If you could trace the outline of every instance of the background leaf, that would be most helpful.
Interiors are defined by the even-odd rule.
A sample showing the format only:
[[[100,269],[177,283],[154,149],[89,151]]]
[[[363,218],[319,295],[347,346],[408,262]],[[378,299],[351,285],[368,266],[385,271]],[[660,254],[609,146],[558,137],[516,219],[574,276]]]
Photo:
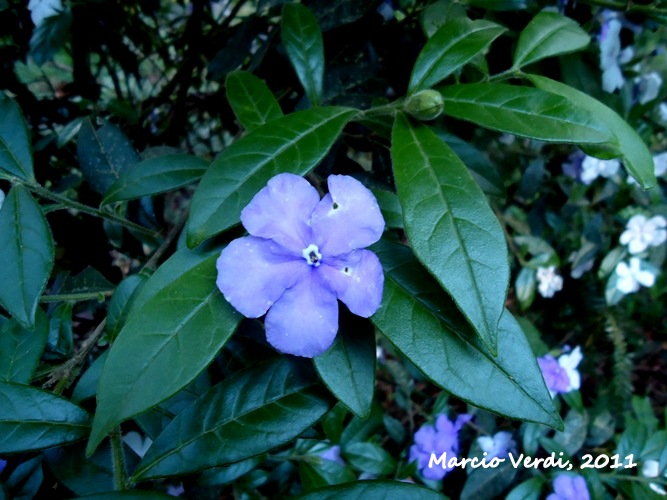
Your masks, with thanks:
[[[128,315],[133,305],[133,302],[148,278],[142,274],[135,274],[126,277],[116,288],[110,300],[107,316],[106,328],[109,339],[112,344],[116,337],[124,325]]]
[[[28,181],[34,182],[33,163],[29,134],[19,105],[12,99],[0,91],[0,178],[6,178],[7,174]]]
[[[431,88],[468,62],[487,47],[501,34],[506,31],[503,27],[489,21],[483,20],[472,21],[467,18],[455,18],[448,21],[429,39],[416,60],[410,79],[408,93],[412,94],[420,90]]]
[[[323,354],[314,358],[315,367],[326,386],[340,401],[356,415],[362,418],[366,418],[370,412],[375,383],[375,365],[376,347],[373,329],[367,329],[368,322],[355,318],[348,318],[348,322],[342,323],[333,345]]]
[[[376,480],[364,480],[332,486],[317,490],[298,497],[301,500],[352,500],[377,498],[396,499],[401,498],[413,500],[441,500],[445,498],[443,495],[431,489],[413,484],[408,484],[396,481]]]
[[[104,195],[119,178],[121,173],[138,163],[140,159],[130,141],[122,131],[114,125],[107,123],[100,128],[96,130],[90,120],[86,119],[82,123],[77,142],[77,152],[81,169],[86,180],[97,193]]]
[[[67,399],[33,387],[7,382],[0,382],[0,406],[3,410],[0,414],[0,434],[3,438],[0,442],[0,454],[23,452],[42,449],[75,441],[84,438],[90,430],[89,415],[83,410]]]
[[[33,330],[29,330],[23,327],[15,320],[7,320],[0,328],[0,381],[14,382],[24,384],[29,384],[43,352],[46,344],[49,331],[49,323],[45,314],[38,308],[35,320],[35,326]]]
[[[301,83],[312,106],[318,106],[322,95],[324,68],[324,51],[322,35],[316,19],[307,7],[296,3],[288,3],[283,6],[281,29],[282,41],[290,61]]]
[[[0,286],[0,304],[23,326],[29,329],[34,326],[38,301],[47,284],[54,262],[54,247],[50,228],[40,206],[23,186],[17,185],[12,188],[6,198],[0,211],[0,260],[3,264],[3,286]]]
[[[534,356],[521,328],[508,311],[503,314],[499,325],[497,357],[492,356],[471,331],[468,324],[437,284],[412,256],[408,248],[398,244],[382,241],[372,247],[382,262],[385,273],[384,297],[381,307],[372,318],[373,323],[392,343],[434,383],[458,397],[476,406],[512,418],[541,423],[562,430],[562,423],[545,386]]]
[[[447,145],[425,125],[411,123],[403,113],[396,116],[392,140],[392,158],[395,180],[404,215],[406,230],[416,256],[452,297],[459,308],[491,351],[495,353],[498,323],[503,312],[509,277],[508,255],[504,235],[500,224],[490,208],[483,193],[465,166]]]
[[[580,27],[578,23],[569,18],[554,12],[542,11],[536,15],[520,34],[514,54],[514,61],[513,68],[518,68],[555,55],[570,53],[584,48],[590,43],[590,36]]]
[[[162,265],[173,271],[168,282],[142,305],[137,304],[111,349],[100,380],[97,397],[98,404],[88,449],[89,456],[110,430],[121,422],[162,402],[190,383],[208,365],[236,328],[241,317],[226,301],[215,285],[217,252],[213,255],[201,255],[190,252],[178,252]],[[168,273],[164,272],[157,276],[161,280]],[[152,278],[143,289],[148,288]]]
[[[297,112],[266,124],[249,133],[226,149],[213,162],[204,176],[193,198],[188,225],[188,245],[192,247],[238,223],[241,211],[261,188],[265,186],[268,180],[279,173],[287,172],[304,176],[326,155],[346,124],[357,112],[348,108],[328,107]]]
[[[135,472],[134,479],[139,480],[186,473],[244,460],[289,442],[317,422],[331,407],[330,401],[320,389],[313,387],[317,380],[308,364],[289,357],[280,357],[275,361],[236,374],[212,388],[192,405],[177,416],[154,442]]]
[[[230,72],[227,76],[225,82],[227,99],[241,125],[249,132],[262,125],[283,116],[280,106],[271,92],[264,82],[251,73],[241,70]]]
[[[630,174],[638,180],[644,189],[650,189],[657,184],[654,171],[653,158],[645,143],[633,128],[614,111],[595,99],[569,86],[538,75],[527,75],[531,82],[539,88],[564,97],[580,108],[596,116],[605,123],[613,135],[610,144],[605,145],[622,158],[624,165]]]
[[[106,204],[119,201],[135,199],[174,190],[187,185],[200,179],[205,173],[209,163],[201,158],[185,154],[168,154],[147,159],[121,171],[117,179],[106,193],[102,203]]]
[[[445,102],[445,113],[450,116],[475,123],[483,127],[524,137],[553,142],[564,142],[578,144],[612,142],[613,138],[604,121],[598,116],[576,105],[569,100],[553,93],[546,92],[531,88],[500,84],[463,84],[444,87],[442,91]]]

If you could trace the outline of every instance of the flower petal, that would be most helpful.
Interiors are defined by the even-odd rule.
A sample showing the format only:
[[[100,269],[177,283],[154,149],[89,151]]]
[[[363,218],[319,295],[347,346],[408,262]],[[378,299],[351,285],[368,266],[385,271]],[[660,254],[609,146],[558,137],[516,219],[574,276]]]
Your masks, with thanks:
[[[357,180],[349,176],[341,175],[333,175],[328,178],[329,193],[319,202],[312,215],[311,224],[315,241],[323,255],[336,256],[342,255],[354,250],[364,248],[379,240],[384,230],[384,220],[377,202],[373,194]]]
[[[311,243],[311,233],[308,223],[311,214],[320,200],[316,189],[303,178],[294,174],[282,173],[272,178],[264,188],[260,190],[246,207],[242,210],[241,217],[242,224],[251,235],[263,238],[272,239],[286,248],[301,255],[301,251]]]
[[[300,277],[306,274],[309,268],[302,258],[295,260],[285,255],[285,249],[271,241],[251,236],[234,240],[223,249],[217,261],[218,278],[216,282],[218,287],[230,304],[246,317],[255,318],[262,316]]]
[[[382,298],[384,278],[383,271],[379,259],[373,252],[366,250],[357,250],[344,257],[323,262],[319,269],[325,282],[337,295],[338,299],[345,303],[352,313],[364,317],[369,317],[374,314],[381,304]]]
[[[289,354],[306,357],[313,357],[321,354],[329,348],[334,341],[338,328],[338,305],[335,294],[322,282],[317,268],[310,268],[308,273],[302,275],[292,288],[288,289],[276,303],[270,309],[266,317],[265,324],[267,341],[279,351]]]

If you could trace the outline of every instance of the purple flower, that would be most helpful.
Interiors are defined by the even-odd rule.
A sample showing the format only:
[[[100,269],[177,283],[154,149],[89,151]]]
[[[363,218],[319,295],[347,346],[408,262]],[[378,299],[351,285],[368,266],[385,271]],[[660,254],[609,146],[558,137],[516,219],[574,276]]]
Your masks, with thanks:
[[[438,459],[445,452],[447,463],[452,457],[456,457],[459,449],[458,435],[463,425],[471,419],[473,415],[461,414],[454,423],[444,415],[440,415],[436,418],[435,425],[428,424],[421,427],[415,434],[414,443],[409,450],[409,462],[417,460],[417,468],[425,479],[440,480],[452,469],[443,465],[436,465],[429,467],[431,454],[435,454]]]
[[[590,500],[590,496],[584,477],[577,475],[568,475],[562,474],[557,476],[553,482],[554,493],[548,495],[547,500]]]
[[[0,459],[0,473],[2,473],[6,467],[7,465],[7,461],[3,459]]]
[[[549,355],[544,356],[537,359],[538,363],[547,386],[552,395],[566,393],[576,390],[580,388],[581,379],[577,367],[583,358],[580,347],[577,347],[569,353],[563,354],[556,360],[553,356]]]
[[[334,462],[342,466],[345,466],[345,461],[341,457],[341,449],[339,445],[335,445],[318,454],[320,458]]]
[[[379,260],[374,253],[363,249],[379,240],[384,230],[384,221],[374,195],[353,177],[335,174],[328,178],[329,193],[321,201],[316,190],[303,177],[285,173],[273,177],[266,187],[259,191],[241,213],[241,222],[250,235],[233,241],[223,250],[217,262],[218,275],[217,285],[229,302],[246,317],[257,318],[266,313],[265,328],[268,342],[281,352],[306,357],[314,357],[326,351],[332,343],[338,330],[338,299],[345,303],[352,313],[369,318],[381,304],[384,277]]]

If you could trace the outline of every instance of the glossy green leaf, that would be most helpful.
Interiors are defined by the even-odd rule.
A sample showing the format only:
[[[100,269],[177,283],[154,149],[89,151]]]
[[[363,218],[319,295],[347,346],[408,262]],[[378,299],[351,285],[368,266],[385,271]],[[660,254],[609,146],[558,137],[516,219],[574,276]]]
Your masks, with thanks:
[[[394,228],[403,229],[403,216],[402,211],[398,197],[395,193],[384,189],[372,189],[373,194],[377,200],[387,227],[390,228]]]
[[[483,498],[499,498],[503,492],[513,481],[518,471],[512,464],[509,458],[505,458],[505,462],[496,467],[488,468],[480,468],[469,471],[467,478],[460,496],[460,500],[475,500]]]
[[[46,316],[39,308],[35,318],[35,326],[33,330],[29,330],[23,327],[15,320],[9,320],[0,327],[0,381],[4,381],[29,384],[43,352],[46,344],[49,331],[49,324]]]
[[[324,488],[307,493],[299,497],[299,500],[348,500],[371,499],[393,499],[426,500],[443,500],[445,497],[438,492],[428,488],[414,484],[405,483],[396,481],[380,480],[362,480]]]
[[[43,481],[42,455],[37,456],[23,460],[12,470],[5,482],[5,485],[12,499],[17,500],[24,500],[36,498]]]
[[[129,200],[171,191],[187,185],[198,180],[204,175],[209,163],[201,158],[185,154],[168,154],[147,159],[121,171],[118,178],[106,193],[102,203],[106,204],[125,200]]]
[[[314,490],[332,485],[354,481],[356,476],[349,468],[330,460],[322,459],[310,462],[302,461],[299,462],[299,476],[302,486],[305,491],[309,491]]]
[[[72,355],[74,345],[72,323],[72,303],[60,303],[57,308],[53,311],[49,320],[49,332],[48,339],[44,355],[44,360],[58,360],[68,358]]]
[[[283,116],[280,106],[265,83],[251,73],[239,70],[228,73],[225,82],[227,100],[239,121],[247,131],[251,131],[258,127]]]
[[[536,274],[535,270],[527,267],[522,267],[517,276],[515,282],[515,293],[520,306],[522,310],[526,310],[533,303],[535,296],[537,284],[536,279]]]
[[[106,328],[110,342],[113,342],[125,323],[128,315],[133,305],[133,301],[136,297],[148,278],[142,274],[135,274],[127,277],[117,286],[110,300],[107,317]]]
[[[508,255],[503,231],[499,222],[489,206],[483,193],[466,167],[447,145],[425,125],[411,123],[405,115],[399,114],[396,119],[392,139],[392,159],[396,186],[404,213],[406,231],[416,256],[453,298],[459,308],[492,352],[496,352],[498,323],[503,312],[509,279]]]
[[[651,153],[642,139],[633,128],[614,111],[595,99],[569,86],[538,75],[528,75],[529,79],[540,89],[559,95],[567,99],[580,109],[594,115],[610,129],[612,134],[611,144],[605,145],[622,157],[623,163],[630,174],[646,189],[654,187],[656,183],[653,160]]]
[[[155,441],[134,473],[133,480],[144,480],[157,477],[183,474],[247,459],[289,442],[316,423],[331,407],[331,402],[322,389],[316,386],[317,378],[307,364],[290,357],[281,357],[270,363],[237,373],[212,388],[192,405],[178,415]]]
[[[99,381],[104,365],[108,356],[109,350],[106,350],[96,359],[92,363],[77,382],[72,395],[72,399],[77,402],[94,397],[96,394]]]
[[[598,116],[561,96],[538,89],[501,84],[482,83],[453,85],[443,88],[442,93],[445,100],[445,113],[450,116],[472,122],[483,127],[524,137],[553,142],[562,142],[579,144],[611,142],[613,138],[604,121]]]
[[[538,500],[541,496],[544,480],[540,475],[527,480],[512,489],[507,496],[505,500]]]
[[[372,403],[375,383],[375,365],[376,347],[373,329],[363,328],[367,323],[355,318],[354,322],[348,325],[342,324],[333,346],[323,354],[314,358],[315,367],[326,386],[340,401],[356,415],[362,418],[366,418],[370,412]]]
[[[30,140],[26,124],[19,105],[12,99],[0,91],[0,178],[7,178],[7,176],[14,176],[27,181],[34,181],[33,163]]]
[[[90,430],[89,415],[82,409],[67,399],[33,387],[7,382],[0,382],[0,407],[4,409],[0,413],[0,433],[3,437],[0,441],[0,454],[33,451],[71,442],[84,438]]]
[[[514,68],[518,68],[555,55],[570,53],[584,48],[590,43],[590,36],[580,27],[578,23],[569,18],[555,12],[543,11],[536,15],[520,34],[514,54]]]
[[[86,180],[94,190],[103,196],[115,182],[119,179],[121,174],[140,161],[140,159],[128,137],[117,127],[108,123],[96,130],[89,118],[82,123],[78,136],[77,149],[80,166]]]
[[[34,326],[38,301],[47,284],[54,262],[54,247],[50,228],[40,206],[23,186],[17,185],[10,190],[0,211],[0,260],[3,264],[3,286],[0,286],[0,303],[23,327],[30,328]]]
[[[427,42],[418,57],[413,68],[407,92],[411,94],[421,90],[431,88],[482,52],[499,36],[506,30],[501,26],[486,20],[480,20],[472,21],[466,18],[454,18],[447,21]]]
[[[88,500],[152,500],[150,499],[159,500],[173,500],[174,497],[167,494],[156,491],[129,490],[125,491],[111,491],[103,493],[98,493],[79,497]]]
[[[396,466],[396,462],[393,457],[377,444],[366,442],[357,442],[347,446],[344,451],[344,456],[351,466],[363,472],[380,475],[385,475],[393,473]]]
[[[318,106],[322,95],[324,70],[324,51],[322,34],[316,19],[309,9],[303,5],[295,3],[288,3],[283,6],[281,29],[282,42],[291,63],[301,83],[312,106]]]
[[[304,176],[322,160],[338,137],[346,123],[357,113],[353,109],[337,107],[328,107],[297,112],[266,124],[254,130],[227,148],[213,162],[204,176],[193,198],[188,226],[187,245],[193,247],[207,239],[239,223],[239,217],[242,210],[260,189],[264,187],[270,178],[284,171]]]
[[[162,266],[167,270],[154,276],[163,286],[142,304],[135,300],[135,307],[111,349],[100,380],[97,397],[98,406],[87,451],[89,456],[108,432],[121,422],[145,411],[167,399],[191,382],[210,363],[238,325],[241,317],[224,299],[215,284],[217,274],[215,262],[219,254],[201,255],[191,252],[177,252]],[[144,290],[149,287],[152,277],[145,285]]]
[[[508,311],[503,314],[499,325],[497,357],[492,356],[472,331],[453,303],[415,259],[408,248],[399,244],[382,241],[372,247],[382,262],[385,273],[384,295],[381,307],[372,318],[373,323],[394,345],[434,383],[456,396],[474,405],[511,418],[541,423],[562,430],[562,423],[545,386],[534,356],[521,328]]]

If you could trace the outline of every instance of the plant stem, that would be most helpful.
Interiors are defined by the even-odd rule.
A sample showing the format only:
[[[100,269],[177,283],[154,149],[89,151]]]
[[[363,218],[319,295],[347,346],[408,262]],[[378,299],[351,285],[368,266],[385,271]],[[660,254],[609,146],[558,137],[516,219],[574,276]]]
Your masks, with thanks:
[[[114,429],[109,436],[111,447],[114,482],[114,489],[118,491],[127,490],[127,482],[125,468],[125,464],[122,440],[121,439],[121,431],[119,426]]]
[[[105,291],[86,292],[67,294],[44,295],[40,298],[40,302],[45,303],[64,302],[71,301],[76,302],[97,299],[101,297],[109,297],[113,294],[114,290],[103,290]]]
[[[119,224],[125,227],[149,236],[155,238],[159,237],[160,233],[130,221],[113,213],[104,211],[78,202],[61,195],[54,193],[38,184],[29,183],[21,179],[15,177],[10,179],[11,182],[21,184],[34,193],[40,196],[62,204],[68,207],[90,215],[106,219]]]
[[[362,111],[358,114],[357,118],[363,119],[364,118],[368,118],[373,116],[390,115],[394,114],[400,107],[404,99],[399,99],[399,100],[379,106]]]

